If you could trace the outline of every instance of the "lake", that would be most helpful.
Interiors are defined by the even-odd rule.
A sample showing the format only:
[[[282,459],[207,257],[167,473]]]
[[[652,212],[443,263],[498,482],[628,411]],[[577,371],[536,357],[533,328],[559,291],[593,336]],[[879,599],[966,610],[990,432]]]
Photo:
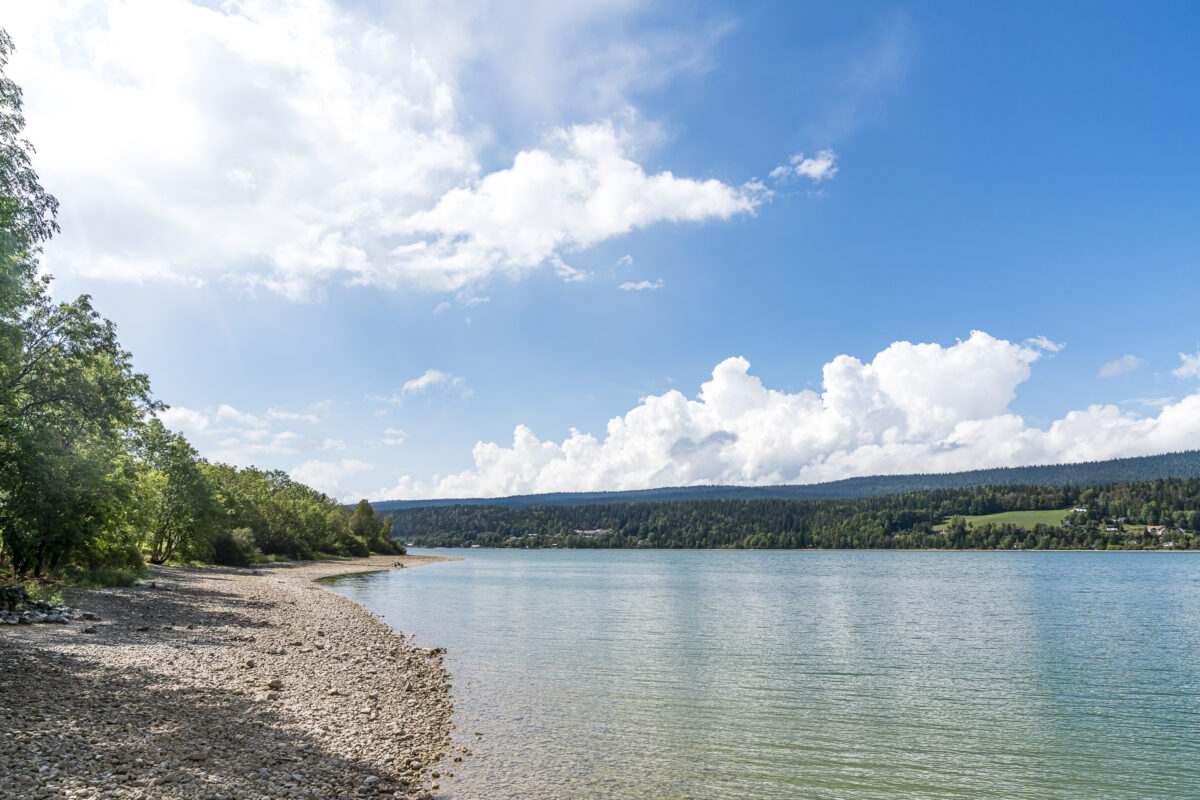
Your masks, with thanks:
[[[1163,553],[471,550],[416,552],[464,556],[462,561],[339,579],[329,587],[360,603],[424,646],[445,646],[454,684],[458,744],[473,751],[442,784],[441,798],[799,798],[851,800],[913,798],[1200,798],[1200,556]]]

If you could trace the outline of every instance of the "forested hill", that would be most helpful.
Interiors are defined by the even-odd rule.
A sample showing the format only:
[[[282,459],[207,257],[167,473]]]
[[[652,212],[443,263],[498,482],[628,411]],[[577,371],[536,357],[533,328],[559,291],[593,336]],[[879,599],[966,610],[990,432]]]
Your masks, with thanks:
[[[1117,483],[1087,488],[1022,486],[953,488],[856,499],[712,499],[505,507],[483,505],[402,509],[392,514],[393,536],[423,546],[539,548],[860,548],[883,549],[937,548],[960,549],[1191,549],[1200,545],[1200,478]]]
[[[1007,486],[1067,486],[1086,487],[1125,482],[1150,481],[1162,478],[1200,478],[1200,451],[1194,450],[1160,455],[1068,464],[986,469],[955,473],[869,476],[815,484],[750,487],[734,486],[698,486],[629,491],[521,495],[501,498],[440,499],[375,502],[373,507],[382,513],[411,508],[464,505],[506,507],[510,508],[549,505],[584,505],[644,501],[713,500],[720,499],[851,499],[943,489]]]

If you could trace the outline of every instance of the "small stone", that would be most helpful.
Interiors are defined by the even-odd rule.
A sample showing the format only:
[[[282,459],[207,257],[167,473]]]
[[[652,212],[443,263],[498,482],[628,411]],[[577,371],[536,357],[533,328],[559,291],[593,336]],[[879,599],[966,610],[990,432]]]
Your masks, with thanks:
[[[87,634],[93,634],[97,633],[97,628],[94,626],[90,626],[83,628],[82,633]]]
[[[207,758],[207,753],[201,751],[197,751],[188,755],[188,759],[192,761],[205,761]]]
[[[283,688],[283,683],[280,679],[276,678],[269,681],[268,688],[272,690],[279,690]]]

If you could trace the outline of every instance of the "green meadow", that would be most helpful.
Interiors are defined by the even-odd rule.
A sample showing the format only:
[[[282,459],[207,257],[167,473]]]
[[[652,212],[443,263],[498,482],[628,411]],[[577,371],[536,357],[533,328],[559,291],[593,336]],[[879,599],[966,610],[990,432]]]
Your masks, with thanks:
[[[984,515],[965,516],[964,518],[968,525],[974,526],[984,523],[1020,525],[1022,528],[1031,529],[1039,523],[1054,526],[1060,525],[1064,518],[1072,512],[1068,509],[1054,510],[1013,511]],[[946,519],[938,526],[938,530],[944,529],[950,519]]]

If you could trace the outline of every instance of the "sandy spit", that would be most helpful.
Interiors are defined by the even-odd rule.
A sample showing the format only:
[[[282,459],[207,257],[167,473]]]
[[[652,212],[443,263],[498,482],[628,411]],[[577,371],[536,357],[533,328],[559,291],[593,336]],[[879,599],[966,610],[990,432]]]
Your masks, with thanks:
[[[252,569],[160,568],[137,588],[68,591],[66,601],[102,616],[103,622],[0,626],[0,798],[212,798],[430,797],[447,778],[437,765],[451,760],[449,679],[438,650],[415,646],[357,605],[312,583],[313,578],[384,569],[399,561],[410,567],[445,559],[424,556],[386,557],[345,561],[266,565]]]

